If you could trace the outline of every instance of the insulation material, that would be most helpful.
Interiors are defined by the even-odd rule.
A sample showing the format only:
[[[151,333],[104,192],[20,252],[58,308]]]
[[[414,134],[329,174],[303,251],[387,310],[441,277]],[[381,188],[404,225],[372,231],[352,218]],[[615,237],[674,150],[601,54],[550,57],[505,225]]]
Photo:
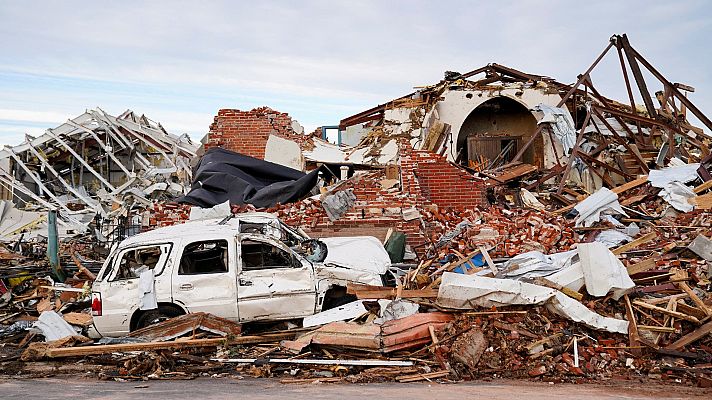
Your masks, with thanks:
[[[619,230],[614,229],[610,229],[601,232],[596,236],[595,241],[604,244],[606,247],[611,248],[619,245],[624,242],[629,242],[633,239],[627,234]]]
[[[693,210],[695,206],[689,201],[697,196],[690,188],[679,182],[674,181],[665,184],[659,194],[664,200],[678,211],[689,212]]]
[[[386,322],[403,318],[416,314],[419,312],[420,305],[403,299],[389,300],[382,299],[378,301],[380,308],[379,318],[375,319],[373,323],[382,324]]]
[[[65,321],[61,315],[54,311],[45,311],[40,314],[38,320],[34,323],[33,327],[39,330],[48,342],[61,339],[69,336],[73,336],[77,334],[77,332],[70,324]]]
[[[601,188],[575,206],[574,209],[578,214],[576,218],[576,227],[582,226],[589,227],[600,220],[602,213],[614,213],[628,216],[623,210],[618,200],[618,195],[607,188]]]
[[[352,189],[339,191],[331,195],[325,196],[322,202],[322,206],[328,217],[332,221],[338,220],[352,208],[356,200],[356,197]]]
[[[520,197],[525,206],[536,210],[543,211],[545,210],[545,206],[538,200],[536,196],[526,189],[521,187],[520,192]]]
[[[505,263],[503,269],[503,273],[498,274],[498,277],[513,279],[530,279],[548,276],[563,269],[571,265],[573,259],[577,253],[575,249],[570,251],[546,255],[538,251],[533,251],[517,255]]]
[[[358,300],[306,317],[303,320],[303,327],[305,328],[323,325],[332,322],[350,320],[359,317],[368,312],[362,300]]]
[[[582,323],[592,328],[618,333],[627,333],[628,321],[602,316],[592,311],[582,304],[557,290],[537,285],[517,281],[458,274],[447,272],[443,274],[436,304],[442,307],[457,309],[471,309],[477,306],[489,308],[511,305],[541,305],[546,304],[551,311],[577,322]]]
[[[190,212],[189,220],[201,220],[220,219],[224,218],[232,214],[231,207],[229,201],[226,201],[209,208],[191,207]]]
[[[624,294],[635,286],[634,282],[631,280],[625,267],[621,262],[603,243],[594,242],[592,243],[580,243],[577,248],[587,291],[591,295],[599,297],[605,296],[613,290],[613,297],[616,301]]]
[[[670,163],[673,165],[659,170],[651,170],[648,175],[648,179],[652,186],[662,189],[659,194],[662,198],[677,210],[684,212],[688,212],[693,210],[694,206],[689,203],[688,199],[695,197],[695,193],[683,184],[695,181],[698,177],[697,170],[700,166],[700,163],[686,164]]]
[[[576,139],[576,132],[574,122],[567,110],[563,108],[554,107],[541,103],[534,107],[533,110],[541,112],[544,114],[542,118],[538,123],[549,123],[555,136],[562,145],[566,154],[569,154],[575,145]]]

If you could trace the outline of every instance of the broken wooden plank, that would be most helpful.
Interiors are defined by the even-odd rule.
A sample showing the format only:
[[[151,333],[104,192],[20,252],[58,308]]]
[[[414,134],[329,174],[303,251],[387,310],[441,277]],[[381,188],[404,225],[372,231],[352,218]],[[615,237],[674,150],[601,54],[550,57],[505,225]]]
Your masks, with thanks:
[[[669,333],[673,333],[676,331],[675,328],[669,327],[653,326],[641,325],[637,325],[638,330],[645,330],[655,332]]]
[[[320,365],[337,365],[360,366],[414,366],[413,361],[388,360],[374,359],[344,359],[340,360],[336,359],[308,359],[286,358],[268,358],[264,359],[250,358],[211,358],[210,361],[225,363],[252,364],[256,362],[266,363],[285,364]]]
[[[534,283],[538,285],[547,287],[558,290],[570,297],[571,297],[579,301],[583,300],[583,294],[580,293],[559,284],[553,282],[549,280],[544,277],[538,277],[534,279]]]
[[[497,275],[498,271],[486,248],[483,246],[478,246],[478,249],[483,256],[488,266],[492,272],[493,276]]]
[[[693,189],[693,192],[697,194],[701,193],[711,188],[712,188],[712,180],[707,181],[699,185]]]
[[[63,319],[68,323],[74,325],[83,326],[87,326],[91,325],[92,321],[92,316],[84,313],[71,312],[69,313],[62,314]]]
[[[712,192],[706,194],[693,197],[688,200],[689,203],[695,205],[696,209],[708,210],[712,208]]]
[[[667,349],[678,350],[698,340],[711,333],[712,333],[712,322],[709,322],[704,325],[689,333],[670,345],[665,348]]]
[[[653,240],[658,237],[658,232],[653,231],[631,242],[613,249],[612,252],[613,254],[618,255],[625,253],[625,252],[636,248],[641,245],[649,242]]]
[[[683,301],[680,300],[676,302],[676,311],[682,312],[689,315],[693,316],[701,320],[705,319],[708,316],[705,311],[701,309],[696,307],[690,306]]]
[[[689,315],[679,312],[670,310],[649,304],[640,300],[634,300],[633,304],[639,307],[643,308],[660,313],[672,316],[676,318],[682,319],[698,324],[700,323],[699,319]]]
[[[444,370],[446,371],[439,371],[427,373],[407,375],[399,376],[395,378],[397,381],[402,383],[411,382],[434,379],[443,377],[448,376],[451,372]]]
[[[638,178],[634,180],[627,182],[624,184],[610,189],[613,193],[620,194],[626,191],[642,185],[648,182],[648,176],[646,175]],[[574,208],[576,204],[572,204],[555,211],[556,214],[563,214],[569,211]]]
[[[523,336],[529,337],[537,340],[541,337],[527,330],[511,324],[508,324],[497,320],[493,322],[493,326],[500,329],[506,330],[511,332],[514,331]]]
[[[627,294],[624,296],[624,300],[627,320],[629,321],[628,331],[629,335],[629,346],[634,347],[639,346],[640,342],[640,338],[638,330],[637,322],[632,307],[630,300]]]
[[[45,355],[49,358],[57,358],[105,354],[117,352],[164,350],[188,348],[213,347],[224,345],[257,344],[262,343],[269,343],[286,339],[290,339],[294,337],[296,333],[288,332],[280,333],[251,336],[243,336],[230,339],[222,338],[196,339],[181,341],[157,342],[135,343],[72,347],[48,349]]]
[[[696,305],[699,309],[703,311],[708,316],[712,316],[712,308],[708,307],[697,295],[690,286],[684,281],[688,279],[688,275],[686,271],[682,270],[674,270],[674,275],[669,279],[677,281],[677,286],[685,292]]]
[[[660,257],[649,257],[637,263],[629,265],[627,268],[628,274],[632,276],[633,275],[643,272],[645,272],[656,267],[656,262],[662,258]]]

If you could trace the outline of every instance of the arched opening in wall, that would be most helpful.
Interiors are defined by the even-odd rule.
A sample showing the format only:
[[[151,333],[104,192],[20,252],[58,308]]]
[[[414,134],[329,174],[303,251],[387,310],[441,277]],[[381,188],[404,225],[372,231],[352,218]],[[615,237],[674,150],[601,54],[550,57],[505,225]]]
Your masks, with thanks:
[[[536,118],[532,114],[524,105],[510,98],[501,96],[490,99],[475,108],[465,120],[459,132],[457,145],[458,153],[458,162],[464,165],[476,166],[481,169],[494,167],[511,161],[535,131],[537,126]],[[521,161],[541,167],[543,163],[542,140],[539,136],[524,154]]]

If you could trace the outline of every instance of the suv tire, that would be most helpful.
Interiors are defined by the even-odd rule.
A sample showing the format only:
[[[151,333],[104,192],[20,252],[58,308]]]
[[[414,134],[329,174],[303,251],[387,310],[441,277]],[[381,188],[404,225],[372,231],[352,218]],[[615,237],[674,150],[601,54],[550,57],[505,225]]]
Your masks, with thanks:
[[[166,320],[172,318],[183,315],[182,311],[174,307],[166,306],[159,306],[159,309],[150,310],[143,313],[138,319],[136,325],[136,330],[141,329],[146,327]]]

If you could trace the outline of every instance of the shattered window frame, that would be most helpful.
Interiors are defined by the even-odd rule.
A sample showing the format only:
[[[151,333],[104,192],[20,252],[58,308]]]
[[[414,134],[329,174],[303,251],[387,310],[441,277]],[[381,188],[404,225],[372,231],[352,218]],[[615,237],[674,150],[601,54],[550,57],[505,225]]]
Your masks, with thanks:
[[[160,276],[165,271],[168,260],[173,250],[173,243],[169,242],[162,243],[147,244],[128,247],[120,250],[114,258],[113,256],[111,263],[109,264],[110,270],[104,273],[107,282],[114,282],[134,279],[138,279],[140,276],[130,277],[119,277],[120,264],[126,254],[133,251],[151,248],[158,248],[161,250],[161,254],[153,268],[155,277]],[[159,267],[161,271],[157,271]]]
[[[230,267],[230,253],[229,251],[230,241],[224,238],[219,238],[215,239],[212,239],[193,241],[184,245],[178,262],[177,271],[177,275],[183,276],[200,275],[208,275],[229,273]],[[187,254],[187,251],[195,252],[195,248],[199,247],[208,244],[216,244],[215,249],[219,249],[222,248],[223,254],[221,257],[224,270],[198,271],[192,268],[191,272],[184,271],[184,265],[183,261]],[[205,249],[202,251],[206,252],[214,250],[214,249]],[[191,247],[196,247],[192,249]]]
[[[297,261],[293,253],[292,252],[274,244],[259,238],[249,237],[245,237],[239,239],[239,250],[240,272],[268,270],[277,269],[298,268]],[[262,262],[261,267],[246,267],[243,248],[243,242],[251,242],[252,245],[258,244],[262,246],[260,253]],[[277,249],[281,252],[285,253],[288,259],[286,265],[265,265],[265,246],[269,246]]]

